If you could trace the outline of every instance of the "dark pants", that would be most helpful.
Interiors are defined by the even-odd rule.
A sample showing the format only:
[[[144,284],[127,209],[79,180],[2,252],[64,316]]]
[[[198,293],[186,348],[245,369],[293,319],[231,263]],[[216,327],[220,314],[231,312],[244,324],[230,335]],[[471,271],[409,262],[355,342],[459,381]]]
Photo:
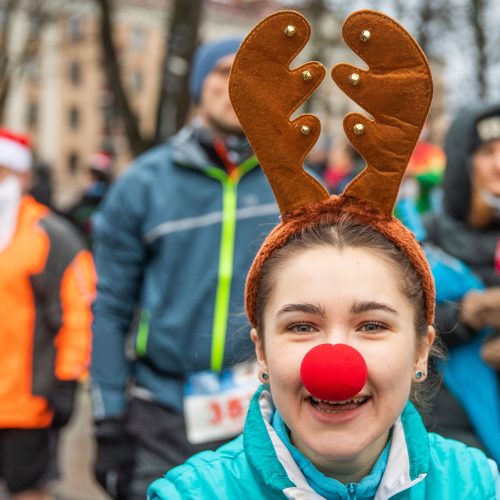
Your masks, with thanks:
[[[162,407],[155,403],[142,400],[134,399],[131,405],[127,426],[129,433],[133,436],[135,444],[135,465],[128,500],[144,500],[147,488],[154,480],[160,478],[170,469],[185,462],[189,457],[203,450],[214,450],[228,441],[218,441],[194,445],[188,442],[185,429],[184,417],[167,408]]]
[[[0,429],[0,477],[5,480],[8,491],[12,494],[16,494],[45,487],[47,483],[57,477],[56,452],[58,433],[48,428],[40,429]]]

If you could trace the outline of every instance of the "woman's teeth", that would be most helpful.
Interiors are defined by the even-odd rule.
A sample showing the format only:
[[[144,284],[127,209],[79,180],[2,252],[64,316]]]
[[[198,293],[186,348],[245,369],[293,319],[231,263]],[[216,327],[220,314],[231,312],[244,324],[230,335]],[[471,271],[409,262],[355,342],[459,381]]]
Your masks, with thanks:
[[[338,413],[350,410],[354,410],[366,402],[368,398],[364,396],[355,397],[347,400],[339,401],[330,401],[318,399],[311,396],[310,399],[312,406],[319,411],[327,413]]]
[[[313,402],[320,403],[327,403],[333,405],[339,405],[351,403],[355,403],[357,404],[365,401],[367,398],[364,396],[355,397],[351,399],[340,401],[332,401],[322,400],[315,398],[311,396],[311,398]]]

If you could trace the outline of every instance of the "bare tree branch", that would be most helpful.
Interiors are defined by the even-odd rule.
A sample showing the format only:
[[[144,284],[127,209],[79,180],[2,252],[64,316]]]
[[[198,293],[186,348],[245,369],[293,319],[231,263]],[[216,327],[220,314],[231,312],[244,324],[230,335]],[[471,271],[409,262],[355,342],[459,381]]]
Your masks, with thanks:
[[[147,149],[152,143],[151,139],[144,138],[140,133],[138,120],[136,114],[134,113],[124,86],[117,54],[117,49],[113,37],[112,14],[113,16],[113,0],[96,0],[101,12],[101,37],[106,74],[114,99],[115,109],[123,121],[125,127],[130,149],[134,155],[138,155]]]
[[[48,24],[56,19],[56,14],[60,17],[60,12],[55,12],[50,9],[48,1],[25,1],[7,0],[3,8],[3,24],[0,28],[0,121],[3,121],[6,104],[13,81],[22,77],[26,71],[33,62],[38,54],[40,45],[40,40],[43,30]],[[10,40],[14,17],[17,12],[23,12],[27,17],[30,24],[27,33],[20,50],[15,53],[11,53]]]
[[[184,125],[189,107],[188,79],[192,58],[198,42],[198,32],[201,16],[202,0],[176,0],[172,16],[166,29],[167,39],[167,51],[164,58],[161,80],[160,102],[158,108],[156,134],[156,142],[162,142],[176,132]]]
[[[476,58],[477,72],[476,70],[479,97],[483,100],[486,96],[488,90],[487,85],[487,71],[489,59],[487,49],[487,40],[485,30],[485,16],[487,4],[487,0],[471,0],[469,14],[476,48],[477,60]]]
[[[9,92],[11,79],[9,69],[10,62],[9,47],[10,30],[12,15],[16,4],[16,0],[8,0],[3,11],[3,24],[0,31],[0,122],[3,122],[6,102]]]

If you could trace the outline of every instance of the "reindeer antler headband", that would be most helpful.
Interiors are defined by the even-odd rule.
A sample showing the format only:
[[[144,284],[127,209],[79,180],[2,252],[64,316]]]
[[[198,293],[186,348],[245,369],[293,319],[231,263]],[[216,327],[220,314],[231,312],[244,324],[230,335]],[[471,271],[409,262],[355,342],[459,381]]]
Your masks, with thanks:
[[[393,209],[404,173],[428,113],[432,97],[432,78],[425,55],[412,37],[394,20],[378,12],[363,9],[347,17],[342,29],[344,40],[369,66],[368,71],[346,64],[337,64],[332,71],[332,78],[345,93],[373,116],[374,121],[356,113],[350,113],[344,119],[345,133],[353,145],[367,161],[367,166],[347,187],[341,196],[330,196],[323,186],[303,170],[303,162],[306,155],[318,138],[320,131],[320,122],[314,115],[302,115],[290,122],[291,115],[314,91],[325,75],[325,69],[319,62],[310,62],[292,70],[289,65],[310,38],[310,27],[306,19],[296,11],[282,11],[272,14],[257,25],[241,45],[232,67],[229,87],[230,97],[237,115],[271,185],[280,209],[282,221],[269,235],[258,252],[248,275],[246,289],[246,308],[251,324],[257,327],[256,294],[262,267],[269,256],[307,225],[335,223],[346,211],[361,222],[372,226],[398,247],[412,263],[423,282],[428,324],[433,323],[435,295],[433,278],[422,250],[411,232],[393,216]]]

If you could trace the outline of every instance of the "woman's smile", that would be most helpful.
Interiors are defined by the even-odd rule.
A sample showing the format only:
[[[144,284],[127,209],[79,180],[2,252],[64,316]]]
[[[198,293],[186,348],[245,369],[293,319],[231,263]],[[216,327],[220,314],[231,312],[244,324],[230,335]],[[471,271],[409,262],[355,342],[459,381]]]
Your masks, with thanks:
[[[355,397],[343,402],[329,402],[317,399],[311,396],[309,396],[305,401],[311,409],[310,413],[313,418],[318,420],[318,422],[330,425],[345,423],[360,417],[361,413],[366,410],[365,405],[369,404],[371,398],[362,396]]]
[[[314,397],[310,396],[308,399],[313,407],[317,410],[321,412],[332,413],[340,413],[348,411],[352,411],[357,409],[361,406],[367,402],[368,398],[360,396],[361,397],[355,397],[348,400],[342,401],[330,401],[320,400]]]

